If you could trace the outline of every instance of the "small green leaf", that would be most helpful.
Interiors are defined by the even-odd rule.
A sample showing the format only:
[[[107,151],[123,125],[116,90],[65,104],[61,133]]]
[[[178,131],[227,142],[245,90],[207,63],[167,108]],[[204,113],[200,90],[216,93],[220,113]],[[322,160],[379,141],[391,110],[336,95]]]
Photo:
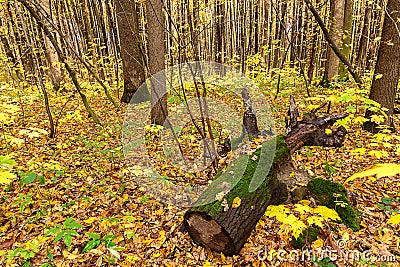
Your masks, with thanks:
[[[67,218],[64,223],[64,225],[66,228],[70,228],[77,229],[82,228],[82,225],[77,222],[72,219],[74,218]]]
[[[45,180],[44,176],[40,175],[36,176],[38,177],[38,179],[42,185],[45,184]]]
[[[66,231],[60,231],[56,236],[54,240],[54,243],[58,241],[64,236],[65,232]]]
[[[88,242],[82,251],[82,253],[83,253],[91,249],[97,248],[100,245],[101,241],[102,240],[92,240]]]
[[[64,236],[64,241],[65,245],[69,248],[71,246],[72,242],[72,237],[70,235],[66,234]]]
[[[392,198],[381,197],[383,198],[381,199],[383,203],[389,205],[393,203],[394,201],[394,199]]]
[[[52,228],[44,235],[46,236],[50,236],[56,233],[62,229],[59,228]]]
[[[53,260],[54,258],[54,257],[51,252],[49,248],[47,248],[47,255],[50,260]]]
[[[87,232],[86,235],[87,235],[93,239],[96,240],[100,239],[101,236],[99,234],[95,233]]]
[[[36,174],[34,173],[28,173],[24,178],[23,180],[25,184],[29,184],[33,182],[36,178]]]

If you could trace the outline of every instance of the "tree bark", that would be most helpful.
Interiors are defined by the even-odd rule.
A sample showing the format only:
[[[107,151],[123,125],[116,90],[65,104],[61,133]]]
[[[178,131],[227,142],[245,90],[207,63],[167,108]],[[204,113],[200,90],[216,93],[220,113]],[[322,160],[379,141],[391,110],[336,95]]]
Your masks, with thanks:
[[[350,60],[351,56],[351,43],[352,37],[353,7],[353,0],[345,0],[345,6],[343,22],[343,29],[342,44],[341,51],[344,56]],[[343,63],[341,62],[340,61],[339,68],[339,74],[340,78],[344,78],[347,74],[347,70]]]
[[[162,0],[146,0],[147,27],[148,39],[147,38],[148,56],[148,70],[150,76],[154,75],[165,69],[165,46],[164,42],[165,38],[165,19]],[[164,74],[159,74],[156,79],[151,77],[150,79],[151,95],[151,102],[152,106],[151,113],[151,123],[159,125],[163,125],[167,115],[167,111],[166,78]]]
[[[320,27],[329,45],[343,64],[344,64],[349,72],[352,76],[359,87],[361,87],[362,82],[358,75],[356,74],[354,69],[348,59],[343,55],[338,47],[334,42],[329,34],[329,33],[324,23],[317,10],[315,9],[310,0],[305,0],[306,3],[308,7],[312,13]]]
[[[372,9],[370,5],[369,4],[366,8],[364,16],[363,25],[361,32],[361,35],[359,40],[358,51],[356,57],[355,64],[359,75],[363,74],[366,68],[366,64],[368,49],[369,37],[368,39],[369,34],[369,30],[370,20],[371,22]]]
[[[143,53],[141,50],[141,45],[139,33],[138,15],[136,9],[136,3],[129,0],[114,0],[114,4],[116,9],[118,27],[120,43],[123,73],[124,83],[124,90],[121,98],[121,102],[128,103],[131,101],[132,97],[140,86],[145,82],[145,71]]]
[[[389,0],[385,9],[385,14],[383,26],[381,42],[379,47],[377,60],[375,68],[375,73],[370,92],[369,98],[379,103],[382,107],[387,109],[386,113],[387,117],[384,124],[393,128],[394,127],[392,115],[393,115],[394,105],[398,83],[400,76],[400,34],[399,30],[400,25],[399,21],[400,15],[400,2],[397,0]],[[373,122],[369,121],[364,124],[364,129],[375,133],[380,130],[379,126]],[[366,118],[370,118],[374,113],[367,109]],[[382,77],[378,77],[378,75],[383,75]]]
[[[44,37],[45,53],[48,64],[48,75],[49,75],[53,85],[53,87],[56,91],[60,88],[60,84],[64,78],[64,74],[62,70],[58,64],[56,63],[60,63],[60,60],[57,53],[55,49],[48,38],[45,35]],[[40,0],[40,4],[47,15],[51,17],[51,4],[49,0]]]
[[[331,0],[330,15],[330,35],[334,44],[339,47],[341,46],[341,42],[343,33],[343,28],[345,8],[345,0]],[[325,71],[325,78],[328,83],[332,81],[333,77],[337,76],[339,72],[339,60],[332,48],[328,45],[327,58],[327,63]]]

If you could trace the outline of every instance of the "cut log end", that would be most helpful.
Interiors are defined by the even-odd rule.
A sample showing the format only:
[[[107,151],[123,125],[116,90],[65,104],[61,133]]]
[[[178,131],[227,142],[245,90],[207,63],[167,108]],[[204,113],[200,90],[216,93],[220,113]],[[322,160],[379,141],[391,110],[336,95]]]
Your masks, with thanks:
[[[197,244],[205,245],[211,249],[218,252],[222,252],[227,255],[231,255],[235,253],[235,247],[233,241],[229,236],[229,234],[225,231],[221,225],[209,216],[203,214],[204,213],[194,212],[186,214],[185,227],[192,238]]]

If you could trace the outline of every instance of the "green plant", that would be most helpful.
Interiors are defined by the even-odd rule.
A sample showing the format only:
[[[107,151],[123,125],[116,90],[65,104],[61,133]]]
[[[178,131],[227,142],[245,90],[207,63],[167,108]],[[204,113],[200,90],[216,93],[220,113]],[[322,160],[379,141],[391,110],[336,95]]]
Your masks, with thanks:
[[[23,212],[25,210],[26,206],[30,204],[32,201],[32,193],[30,193],[25,195],[21,194],[19,196],[19,200],[18,200],[12,204],[15,206],[19,205],[20,207],[20,212]]]
[[[51,228],[46,234],[46,236],[50,236],[56,234],[54,241],[54,243],[58,241],[59,241],[62,237],[65,244],[69,249],[72,243],[72,237],[78,235],[75,229],[79,229],[84,227],[72,218],[67,218],[64,222],[63,226],[59,224],[55,224],[55,227]]]
[[[381,208],[383,210],[389,212],[400,213],[399,209],[392,209],[393,204],[395,201],[395,199],[391,198],[382,197],[381,200],[382,203],[377,203],[377,206]]]
[[[92,238],[86,245],[82,251],[82,253],[83,253],[91,249],[97,248],[101,243],[104,243],[107,248],[110,248],[115,246],[116,244],[112,241],[117,237],[114,235],[107,235],[102,238],[101,237],[99,234],[89,232],[85,234]]]
[[[44,176],[40,175],[35,174],[37,173],[29,172],[30,173],[19,172],[19,177],[21,177],[19,185],[22,186],[22,184],[28,185],[29,184],[33,183],[36,179],[37,178],[41,184],[45,184],[45,181]]]
[[[19,256],[22,258],[22,262],[19,263],[24,264],[21,266],[30,266],[30,259],[31,259],[35,256],[35,252],[21,248],[17,248],[13,250],[8,250],[8,255],[6,256],[7,260],[7,263],[11,263],[15,258]]]
[[[327,258],[325,258],[319,261],[318,259],[314,258],[313,261],[317,266],[326,267],[337,267],[337,265],[333,262],[331,260],[328,256]]]

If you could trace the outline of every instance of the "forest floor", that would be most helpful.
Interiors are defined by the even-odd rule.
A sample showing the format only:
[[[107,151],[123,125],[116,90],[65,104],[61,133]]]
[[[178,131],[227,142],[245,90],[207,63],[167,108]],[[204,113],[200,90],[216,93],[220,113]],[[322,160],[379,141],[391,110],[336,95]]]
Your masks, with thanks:
[[[126,105],[116,110],[105,97],[101,88],[88,82],[83,85],[90,103],[102,122],[102,127],[95,125],[86,112],[78,94],[74,94],[71,84],[69,91],[56,93],[49,89],[50,104],[58,127],[55,138],[51,139],[47,137],[48,122],[41,92],[29,83],[14,84],[2,81],[0,85],[0,112],[4,113],[0,121],[0,156],[10,155],[16,163],[11,170],[19,176],[7,185],[0,185],[0,266],[57,266],[106,266],[110,265],[129,266],[278,266],[283,263],[277,260],[260,259],[259,251],[283,249],[287,251],[292,250],[291,237],[280,233],[280,222],[263,216],[239,255],[231,257],[205,249],[194,244],[187,233],[180,233],[180,227],[186,210],[169,204],[160,203],[136,183],[125,166],[121,138]],[[400,163],[400,127],[393,133],[373,135],[360,129],[365,103],[360,102],[360,95],[366,95],[348,84],[340,84],[328,90],[311,87],[312,98],[307,98],[301,86],[286,86],[273,102],[274,87],[262,86],[273,108],[277,131],[284,134],[284,117],[287,113],[290,92],[295,93],[300,111],[307,111],[311,104],[317,105],[328,99],[332,101],[331,112],[349,111],[354,115],[349,124],[345,145],[341,148],[306,147],[295,153],[293,157],[298,167],[306,171],[313,177],[321,177],[342,183],[353,174],[379,163]],[[388,225],[387,220],[400,209],[400,175],[378,179],[371,177],[360,178],[344,185],[356,195],[358,209],[362,212],[362,230],[354,232],[340,224],[330,223],[331,227],[324,227],[324,234],[315,242],[306,247],[316,249],[322,246],[337,248],[338,239],[346,243],[344,249],[363,251],[370,250],[371,255],[383,255],[383,261],[377,261],[375,266],[381,266],[384,261],[390,266],[400,266],[400,225]],[[334,263],[340,266],[351,265],[339,259]],[[299,262],[286,262],[287,266],[298,266]],[[390,255],[396,255],[398,261],[390,262]],[[309,260],[300,263],[307,266],[315,264]],[[320,260],[319,266],[334,266]],[[395,124],[400,126],[400,116],[396,116]],[[356,265],[364,263],[356,260],[351,263]]]

